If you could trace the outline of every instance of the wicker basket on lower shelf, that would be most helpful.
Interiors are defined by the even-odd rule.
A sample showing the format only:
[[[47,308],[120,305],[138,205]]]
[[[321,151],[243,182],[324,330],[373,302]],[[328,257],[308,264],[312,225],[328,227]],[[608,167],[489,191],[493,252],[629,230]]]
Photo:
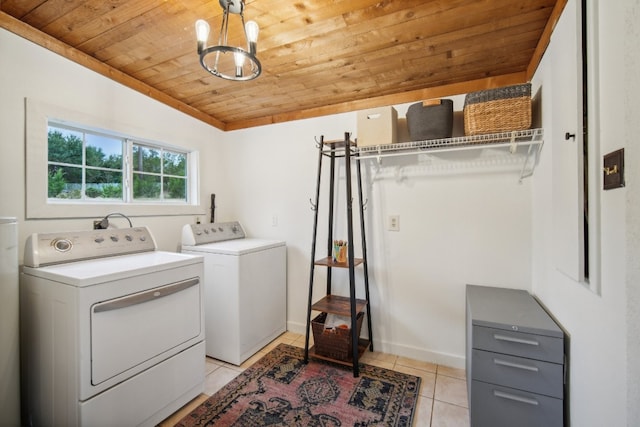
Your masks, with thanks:
[[[475,92],[466,95],[463,112],[464,116],[465,135],[476,135],[528,129],[531,127],[531,84],[527,83],[494,89]]]
[[[320,356],[327,357],[343,361],[347,361],[352,359],[352,336],[350,328],[345,328],[325,329],[324,324],[328,313],[323,312],[312,320],[312,327],[314,342],[315,353]],[[356,324],[357,336],[360,335],[364,313],[361,312],[357,314]]]

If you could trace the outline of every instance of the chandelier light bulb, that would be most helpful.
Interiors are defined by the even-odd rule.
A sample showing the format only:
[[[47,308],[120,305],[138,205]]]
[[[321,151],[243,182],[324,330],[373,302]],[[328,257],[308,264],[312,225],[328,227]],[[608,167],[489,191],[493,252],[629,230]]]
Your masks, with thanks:
[[[210,26],[209,25],[205,20],[200,19],[196,21],[195,26],[197,39],[199,42],[203,42],[203,43],[207,41],[210,30]]]
[[[238,77],[243,77],[243,67],[245,59],[245,54],[244,54],[240,52],[234,52],[234,60],[236,69],[235,76]]]
[[[242,53],[238,52],[234,52],[234,59],[236,67],[242,67],[244,64],[245,59],[245,55]]]
[[[209,25],[205,20],[199,19],[201,20],[196,21],[195,26],[197,41],[197,48],[198,54],[202,53],[205,47],[208,37],[210,29]]]
[[[251,54],[255,56],[257,49],[257,42],[258,38],[259,30],[258,24],[254,21],[248,21],[245,25],[245,30],[247,38],[248,49]]]
[[[245,24],[245,28],[247,36],[249,42],[257,43],[259,33],[259,29],[258,24],[254,21],[249,21]]]

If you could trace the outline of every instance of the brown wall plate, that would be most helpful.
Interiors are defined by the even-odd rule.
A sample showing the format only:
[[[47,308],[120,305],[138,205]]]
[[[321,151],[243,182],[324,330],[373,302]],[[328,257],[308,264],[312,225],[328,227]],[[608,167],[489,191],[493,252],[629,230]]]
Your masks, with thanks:
[[[624,148],[605,155],[603,161],[603,189],[606,190],[617,188],[625,186],[624,175]]]

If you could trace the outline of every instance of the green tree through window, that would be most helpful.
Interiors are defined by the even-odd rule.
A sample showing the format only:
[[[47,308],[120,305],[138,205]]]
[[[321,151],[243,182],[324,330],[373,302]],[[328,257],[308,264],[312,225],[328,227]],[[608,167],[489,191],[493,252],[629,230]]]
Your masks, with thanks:
[[[188,192],[187,153],[166,149],[161,146],[144,145],[125,138],[50,123],[48,130],[48,198],[54,200],[85,200],[163,202],[188,202]],[[130,166],[126,161],[126,152],[132,152],[132,157]],[[127,175],[131,177],[131,184],[126,186]],[[130,188],[131,194],[124,193],[124,188]]]

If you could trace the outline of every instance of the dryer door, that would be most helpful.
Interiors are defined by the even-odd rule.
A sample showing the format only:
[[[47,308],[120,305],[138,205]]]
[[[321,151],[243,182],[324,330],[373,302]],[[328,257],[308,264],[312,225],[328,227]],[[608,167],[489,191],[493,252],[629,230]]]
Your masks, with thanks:
[[[94,304],[91,309],[91,382],[94,386],[134,368],[138,365],[155,358],[161,360],[165,352],[201,335],[201,293],[198,278],[194,278]]]

